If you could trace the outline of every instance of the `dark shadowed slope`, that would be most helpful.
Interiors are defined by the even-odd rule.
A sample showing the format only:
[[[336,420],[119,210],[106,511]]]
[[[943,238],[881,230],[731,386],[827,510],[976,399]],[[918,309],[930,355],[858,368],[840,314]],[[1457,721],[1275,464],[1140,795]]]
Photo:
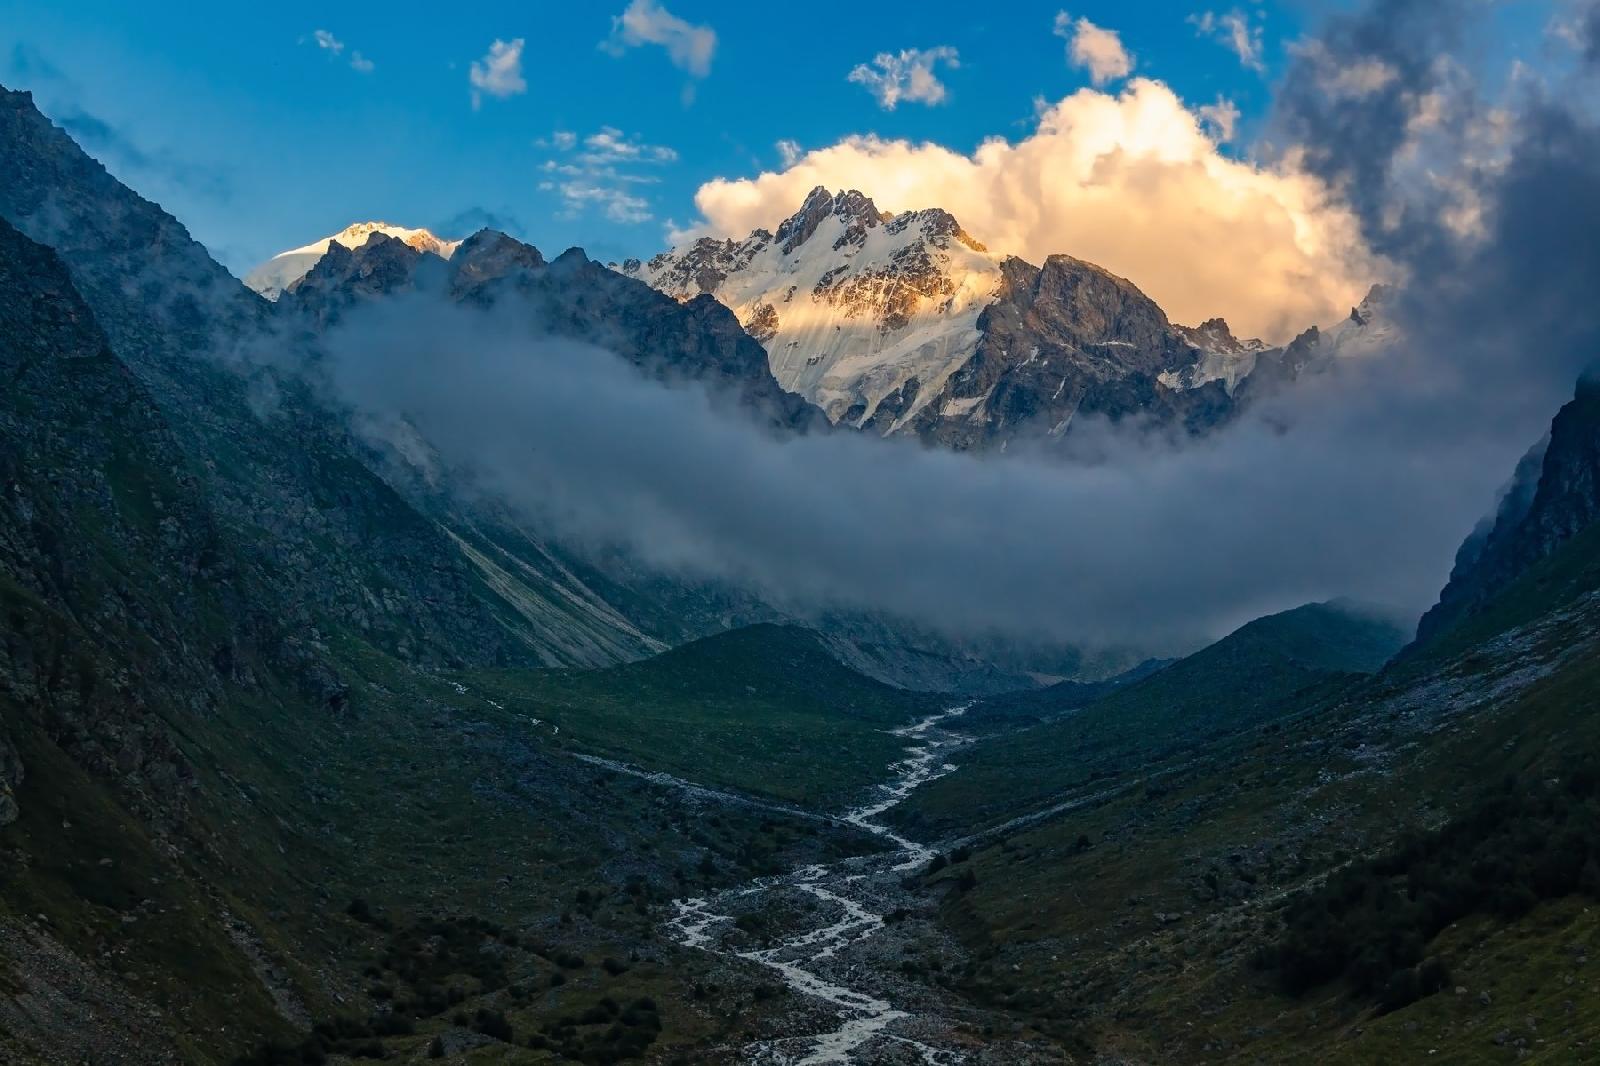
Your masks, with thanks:
[[[1593,525],[1600,512],[1600,382],[1587,377],[1579,382],[1575,396],[1555,417],[1549,435],[1519,468],[1494,522],[1485,534],[1469,539],[1458,554],[1456,565],[1437,605],[1422,619],[1417,636],[1422,646],[1446,633],[1451,627],[1483,614],[1488,603],[1525,573]]]
[[[921,793],[908,811],[974,828],[1022,811],[1060,791],[1184,748],[1236,734],[1272,719],[1330,699],[1382,665],[1404,643],[1405,635],[1394,623],[1330,604],[1312,604],[1253,621],[1214,644],[1084,706],[1071,689],[1061,694],[1061,719],[997,738],[974,751],[961,770]],[[1026,695],[1019,698],[1037,714],[1040,700]]]

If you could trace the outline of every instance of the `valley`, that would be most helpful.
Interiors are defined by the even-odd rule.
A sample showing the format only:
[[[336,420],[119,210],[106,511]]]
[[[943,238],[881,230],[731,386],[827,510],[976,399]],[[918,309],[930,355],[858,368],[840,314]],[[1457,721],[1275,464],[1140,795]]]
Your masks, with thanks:
[[[256,209],[241,156],[195,231],[257,235],[238,247],[196,240],[178,206],[206,202],[204,170],[125,145],[74,100],[78,85],[19,42],[5,67],[39,86],[0,90],[0,1064],[5,1066],[1206,1066],[1229,1064],[1600,1062],[1600,319],[1584,209],[1600,173],[1600,124],[1558,91],[1515,104],[1461,95],[1468,65],[1436,60],[1440,20],[1410,2],[1330,15],[1324,36],[1284,37],[1271,73],[1257,52],[1277,4],[1177,20],[1185,44],[1227,47],[1278,110],[1246,120],[1291,146],[1273,152],[1224,96],[1190,110],[1114,32],[1063,12],[1035,27],[1056,68],[1088,81],[1057,104],[1037,96],[1028,132],[973,149],[873,133],[803,149],[785,128],[776,171],[751,139],[698,119],[726,102],[710,77],[719,37],[651,0],[630,0],[584,68],[582,93],[523,80],[522,55],[554,52],[536,36],[496,37],[482,60],[457,63],[444,44],[405,86],[325,28],[299,35],[323,73],[371,85],[374,100],[438,142],[409,146],[404,168],[379,121],[351,140],[325,82],[279,76],[328,172],[367,182],[330,191],[318,167]],[[994,77],[950,46],[880,54],[838,78],[885,126],[965,103],[941,79]],[[665,101],[656,118],[707,139],[695,167],[755,167],[687,187],[678,148],[545,110],[592,94]],[[485,173],[518,158],[537,223],[427,190],[405,220],[392,198],[458,166]],[[443,68],[460,98],[451,121],[428,125],[398,102]],[[1230,281],[1267,340],[1188,313]],[[633,49],[658,49],[677,85],[646,93],[617,76]],[[1591,74],[1597,18],[1539,30]],[[1059,232],[1149,273],[1042,246]],[[814,47],[878,32],[860,11]],[[239,130],[281,145],[281,131],[238,118]],[[580,222],[595,241],[554,254]]]

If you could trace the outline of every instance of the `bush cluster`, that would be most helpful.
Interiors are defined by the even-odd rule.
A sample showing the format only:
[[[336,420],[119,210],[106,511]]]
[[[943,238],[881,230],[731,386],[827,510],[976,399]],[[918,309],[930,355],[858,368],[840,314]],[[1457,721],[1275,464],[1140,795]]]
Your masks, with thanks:
[[[1511,921],[1541,903],[1581,892],[1600,899],[1600,775],[1593,760],[1585,760],[1557,779],[1510,778],[1483,795],[1462,814],[1437,831],[1410,834],[1388,853],[1332,874],[1323,885],[1294,899],[1285,911],[1283,934],[1260,960],[1276,970],[1283,987],[1293,995],[1335,979],[1344,978],[1358,996],[1375,998],[1386,1009],[1398,1009],[1449,984],[1449,974],[1441,961],[1427,957],[1431,942],[1447,925],[1483,913]]]

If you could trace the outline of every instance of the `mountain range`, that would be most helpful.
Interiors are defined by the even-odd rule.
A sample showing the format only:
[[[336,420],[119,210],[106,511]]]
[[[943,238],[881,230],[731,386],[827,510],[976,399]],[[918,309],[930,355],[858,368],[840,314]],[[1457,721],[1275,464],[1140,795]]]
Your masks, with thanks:
[[[1177,325],[1132,282],[1066,254],[1052,255],[1040,266],[990,251],[939,207],[890,215],[856,190],[835,194],[819,186],[774,233],[760,228],[741,241],[705,237],[642,262],[630,259],[618,268],[683,301],[709,293],[731,308],[765,350],[779,384],[812,400],[834,422],[882,435],[905,435],[954,448],[997,449],[1016,439],[1060,438],[1079,416],[1137,417],[1199,433],[1229,420],[1250,393],[1266,392],[1324,360],[1378,344],[1389,328],[1378,289],[1327,335],[1312,327],[1285,346],[1236,339],[1220,317],[1191,328]]]
[[[1267,394],[1328,360],[1376,350],[1391,338],[1382,289],[1377,287],[1331,331],[1311,327],[1284,346],[1235,338],[1221,317],[1190,327],[1177,325],[1133,283],[1067,254],[1050,256],[1041,267],[991,252],[939,207],[891,215],[855,189],[834,194],[819,186],[774,232],[758,228],[742,241],[704,237],[645,261],[631,260],[612,266],[685,304],[710,296],[731,310],[747,334],[764,346],[771,375],[782,388],[818,406],[832,424],[885,436],[900,435],[958,449],[1000,450],[1013,440],[1053,440],[1064,436],[1079,415],[1119,419],[1140,418],[1198,435],[1232,419],[1252,395]],[[288,266],[305,273],[314,258],[306,249],[359,246],[364,235],[396,236],[416,250],[448,258],[459,245],[419,231],[395,231],[381,223],[359,223],[331,238],[279,255],[245,277],[248,285],[270,298],[280,298]]]

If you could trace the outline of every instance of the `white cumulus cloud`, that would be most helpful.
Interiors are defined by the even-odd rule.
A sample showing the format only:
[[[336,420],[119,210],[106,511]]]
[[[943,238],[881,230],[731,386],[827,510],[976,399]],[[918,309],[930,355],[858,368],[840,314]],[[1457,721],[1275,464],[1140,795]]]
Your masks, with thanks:
[[[941,64],[951,69],[959,68],[959,55],[957,49],[946,45],[928,49],[908,49],[895,53],[878,53],[870,64],[860,64],[849,73],[848,80],[866,88],[884,109],[893,110],[900,102],[905,101],[933,106],[942,103],[947,97],[947,88],[935,73]]]
[[[612,18],[612,34],[600,44],[602,49],[615,56],[620,56],[630,49],[648,45],[658,46],[666,50],[672,63],[695,78],[703,78],[709,75],[717,44],[717,33],[708,25],[694,25],[672,14],[656,0],[633,0],[621,14]]]
[[[1067,40],[1068,59],[1071,64],[1087,71],[1095,85],[1102,85],[1109,81],[1127,77],[1133,69],[1134,61],[1123,45],[1117,32],[1096,25],[1086,18],[1073,19],[1066,11],[1059,11],[1055,17],[1053,33]]]
[[[991,138],[969,154],[936,144],[858,135],[806,153],[782,169],[746,179],[716,179],[701,186],[695,197],[703,222],[675,235],[680,238],[702,233],[741,237],[757,226],[771,228],[794,211],[812,187],[858,188],[891,211],[943,206],[989,248],[1037,261],[1061,252],[1095,262],[1134,281],[1180,322],[1195,323],[1220,313],[1241,333],[1280,342],[1311,324],[1332,322],[1348,313],[1380,271],[1362,244],[1354,217],[1291,157],[1273,165],[1228,157],[1205,127],[1233,122],[1229,110],[1192,111],[1165,84],[1141,77],[1114,94],[1086,88],[1041,110],[1036,131],[1018,141]]]
[[[527,87],[522,68],[522,55],[525,42],[523,38],[516,38],[510,41],[495,39],[483,58],[472,63],[469,73],[474,108],[481,106],[483,96],[487,95],[502,99],[527,92]]]

